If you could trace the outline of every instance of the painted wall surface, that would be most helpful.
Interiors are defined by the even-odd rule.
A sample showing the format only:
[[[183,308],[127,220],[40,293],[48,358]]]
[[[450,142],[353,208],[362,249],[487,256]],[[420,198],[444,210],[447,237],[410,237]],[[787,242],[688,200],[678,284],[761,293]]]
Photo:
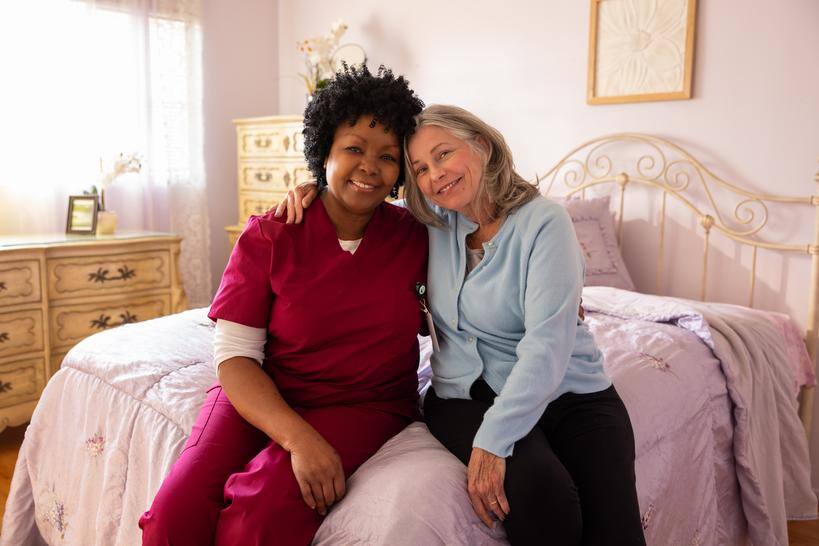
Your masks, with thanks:
[[[203,83],[205,164],[207,179],[211,247],[210,260],[214,291],[216,290],[229,256],[229,245],[224,226],[236,224],[238,216],[236,137],[232,119],[275,114],[278,106],[278,83],[277,0],[242,0],[240,10],[235,3],[222,0],[204,0],[203,5]]]
[[[343,18],[350,26],[345,40],[363,45],[373,66],[383,63],[406,75],[426,103],[454,103],[472,110],[506,134],[521,173],[528,176],[544,171],[577,144],[603,134],[632,131],[667,137],[686,148],[720,176],[757,192],[804,196],[818,193],[814,180],[819,152],[819,1],[791,0],[786,8],[774,0],[700,2],[698,10],[693,100],[590,106],[585,102],[589,27],[589,1],[572,0],[493,2],[482,0],[379,2],[375,0],[282,0],[279,5],[278,45],[280,82],[279,113],[300,113],[306,95],[296,75],[303,64],[294,44],[300,38],[324,34],[336,18]],[[756,305],[786,311],[805,325],[810,259],[802,257],[760,264]],[[746,302],[747,275],[750,253],[737,251],[732,245],[718,245],[708,260],[715,275],[708,288],[711,299]],[[640,222],[626,223],[627,241],[637,236],[637,244],[629,243],[623,251],[639,289],[653,290],[654,271],[645,266],[644,247],[655,245],[649,234],[644,246],[639,241]],[[701,266],[698,255],[669,264],[665,280],[678,295],[697,298]],[[812,241],[814,220],[811,210],[771,220],[776,242]],[[814,484],[819,484],[819,408],[817,404],[813,437]],[[626,210],[627,221],[640,211]],[[689,229],[697,224],[689,218]]]

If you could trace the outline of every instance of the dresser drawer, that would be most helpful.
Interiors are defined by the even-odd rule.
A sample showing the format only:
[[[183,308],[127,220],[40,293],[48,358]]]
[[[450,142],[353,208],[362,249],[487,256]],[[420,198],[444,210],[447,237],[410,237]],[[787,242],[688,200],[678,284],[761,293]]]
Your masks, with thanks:
[[[236,225],[232,226],[227,226],[225,229],[228,235],[229,242],[231,250],[234,247],[236,242],[244,229],[245,225]]]
[[[250,215],[260,215],[265,213],[272,208],[272,206],[282,201],[286,197],[286,193],[274,192],[258,192],[240,191],[239,196],[239,205],[240,209],[239,220],[239,225],[244,225]]]
[[[302,126],[299,122],[294,124],[256,125],[237,126],[238,146],[239,157],[280,157],[285,156],[303,160],[303,143]]]
[[[47,263],[49,298],[54,300],[111,293],[124,293],[155,288],[164,288],[170,286],[170,252],[166,250],[87,257],[57,258],[49,259]]]
[[[257,190],[285,192],[294,186],[311,179],[312,177],[305,162],[281,162],[244,160],[240,161],[239,172],[239,190]]]
[[[37,400],[45,385],[45,363],[43,358],[35,358],[11,362],[0,366],[0,409],[33,400]]]
[[[148,320],[169,314],[171,310],[170,295],[156,295],[113,301],[107,301],[90,304],[81,304],[52,307],[49,311],[49,318],[51,345],[52,351],[61,347],[68,347],[88,336],[120,325]]]
[[[40,301],[41,297],[40,272],[40,262],[36,260],[24,260],[20,261],[0,262],[0,306],[21,304]]]
[[[28,353],[42,350],[44,346],[43,321],[42,311],[38,309],[29,310],[6,313],[0,313],[0,358],[24,353]]]
[[[49,368],[46,372],[49,379],[59,370],[64,359],[69,349],[67,348],[55,353],[51,353],[49,360]]]

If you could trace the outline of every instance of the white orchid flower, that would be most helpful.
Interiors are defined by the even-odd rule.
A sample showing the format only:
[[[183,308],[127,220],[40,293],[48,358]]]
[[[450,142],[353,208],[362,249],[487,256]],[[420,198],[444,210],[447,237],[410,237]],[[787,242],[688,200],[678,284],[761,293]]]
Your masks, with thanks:
[[[335,74],[336,68],[334,57],[339,47],[339,40],[347,30],[349,26],[340,18],[332,23],[329,33],[324,36],[307,38],[303,40],[296,42],[297,50],[304,54],[306,73],[298,74],[304,82],[308,92],[311,96],[315,91],[320,81],[332,78]]]
[[[121,175],[129,173],[137,173],[141,171],[142,166],[139,154],[135,153],[128,155],[120,153],[117,159],[115,159],[110,172],[106,173],[100,180],[100,184],[103,189],[113,184]]]

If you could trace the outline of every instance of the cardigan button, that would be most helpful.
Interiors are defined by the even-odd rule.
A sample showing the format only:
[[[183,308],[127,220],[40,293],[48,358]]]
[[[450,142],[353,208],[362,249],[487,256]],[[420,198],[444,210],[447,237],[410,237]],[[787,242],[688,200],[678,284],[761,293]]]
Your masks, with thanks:
[[[475,338],[471,336],[468,339],[469,342],[472,343],[475,341]]]

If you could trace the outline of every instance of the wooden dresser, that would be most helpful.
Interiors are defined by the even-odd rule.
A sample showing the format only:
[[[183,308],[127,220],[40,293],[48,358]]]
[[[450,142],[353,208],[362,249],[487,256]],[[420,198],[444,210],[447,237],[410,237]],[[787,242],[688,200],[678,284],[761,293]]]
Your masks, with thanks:
[[[0,236],[0,430],[27,422],[47,381],[59,368],[64,356],[73,345],[91,334],[124,324],[147,320],[187,309],[187,300],[178,275],[180,238],[171,234],[140,232],[123,232],[108,236],[64,235],[20,237]]]
[[[311,178],[303,154],[302,116],[271,116],[267,117],[240,119],[234,120],[237,134],[238,194],[238,221],[236,225],[225,227],[232,246],[243,229],[249,216],[266,212],[273,204],[281,201],[291,187]]]

